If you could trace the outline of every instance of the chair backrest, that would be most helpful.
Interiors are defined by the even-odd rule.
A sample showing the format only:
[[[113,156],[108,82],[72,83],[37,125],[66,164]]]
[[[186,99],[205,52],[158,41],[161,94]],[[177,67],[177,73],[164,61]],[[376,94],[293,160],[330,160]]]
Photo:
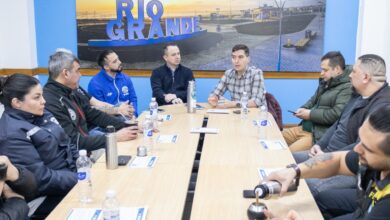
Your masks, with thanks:
[[[283,130],[282,112],[280,105],[276,99],[272,94],[267,92],[265,95],[266,100],[268,108],[268,112],[270,112],[273,116],[280,130]]]

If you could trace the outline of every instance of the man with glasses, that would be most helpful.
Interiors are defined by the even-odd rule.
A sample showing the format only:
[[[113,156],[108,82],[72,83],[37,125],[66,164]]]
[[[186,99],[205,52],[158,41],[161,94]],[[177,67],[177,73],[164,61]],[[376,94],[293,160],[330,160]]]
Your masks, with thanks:
[[[250,60],[249,53],[249,48],[245,45],[241,44],[237,44],[232,48],[232,52],[231,56],[233,68],[226,71],[214,90],[211,93],[208,99],[209,104],[214,107],[218,106],[218,102],[223,98],[224,93],[228,90],[231,96],[231,101],[226,101],[219,107],[228,108],[234,108],[241,107],[240,101],[242,96],[243,92],[246,92],[248,97],[248,107],[258,107],[266,104],[265,95],[263,72],[259,69],[249,65]]]

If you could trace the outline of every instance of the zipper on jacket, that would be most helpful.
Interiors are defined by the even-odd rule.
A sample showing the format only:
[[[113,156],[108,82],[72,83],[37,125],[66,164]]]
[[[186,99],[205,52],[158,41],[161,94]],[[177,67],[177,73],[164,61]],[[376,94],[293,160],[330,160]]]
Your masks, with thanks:
[[[114,86],[117,91],[118,96],[117,97],[117,104],[120,104],[119,97],[120,96],[119,89],[118,89],[116,84],[116,80],[115,77],[113,81],[114,85]]]

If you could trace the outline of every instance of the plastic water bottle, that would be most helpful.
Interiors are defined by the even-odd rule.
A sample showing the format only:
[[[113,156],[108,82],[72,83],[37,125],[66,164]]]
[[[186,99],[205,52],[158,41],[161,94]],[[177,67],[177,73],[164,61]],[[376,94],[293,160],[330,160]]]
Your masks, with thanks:
[[[242,94],[241,101],[241,118],[243,119],[247,119],[248,111],[248,97],[247,92],[244,91]]]
[[[119,203],[116,198],[116,192],[113,190],[108,190],[106,193],[106,197],[102,204],[103,214],[103,219],[106,220],[119,220],[120,218],[120,214]]]
[[[156,102],[156,98],[154,97],[152,97],[149,106],[151,119],[153,123],[153,128],[156,129],[158,128],[158,103]]]
[[[187,90],[187,112],[190,113],[195,113],[196,111],[196,92],[195,81],[189,81],[188,87]]]
[[[78,179],[79,194],[79,198],[80,202],[84,203],[88,203],[92,201],[92,197],[91,196],[92,192],[92,188],[91,177],[90,171],[92,164],[91,160],[87,157],[87,153],[86,150],[80,150],[79,153],[79,157],[76,162]]]
[[[143,144],[147,149],[147,150],[150,155],[152,153],[153,145],[153,122],[151,119],[151,115],[146,115],[142,125],[143,125],[143,134],[144,138],[143,140]]]
[[[264,105],[263,104],[260,108],[259,123],[258,122],[259,132],[259,139],[262,140],[266,139],[267,137],[267,128],[266,128],[269,122],[268,119],[268,114],[267,107]]]

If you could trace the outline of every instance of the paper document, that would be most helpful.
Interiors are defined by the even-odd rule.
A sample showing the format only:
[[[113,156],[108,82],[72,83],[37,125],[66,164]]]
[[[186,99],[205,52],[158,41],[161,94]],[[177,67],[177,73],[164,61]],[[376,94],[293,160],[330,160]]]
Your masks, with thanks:
[[[210,109],[206,111],[208,112],[207,113],[222,114],[229,114],[229,110],[227,109]]]
[[[73,208],[67,217],[66,220],[79,220],[81,219],[86,220],[102,220],[103,218],[103,213],[102,209],[92,208]],[[119,219],[130,220],[144,220],[146,219],[147,209],[146,207],[120,207],[120,212],[119,210],[120,215]]]
[[[260,178],[263,179],[269,175],[271,173],[278,170],[282,169],[284,168],[259,168],[258,171]]]
[[[158,158],[156,157],[158,156],[148,156],[142,157],[136,156],[132,162],[127,165],[131,168],[151,168],[155,165]]]
[[[196,104],[196,108],[197,110],[201,110],[205,108],[204,107],[198,104]]]
[[[253,120],[253,124],[256,126],[261,126],[259,125],[266,126],[272,126],[272,122],[269,120]]]
[[[159,115],[159,119],[161,119],[163,121],[170,121],[172,119],[172,115]]]
[[[278,150],[287,149],[287,146],[280,140],[259,140],[259,141],[261,145],[264,149],[273,150]]]
[[[215,134],[219,133],[219,129],[215,128],[208,128],[201,127],[197,128],[193,128],[191,129],[191,133],[202,133]]]
[[[159,135],[156,140],[157,143],[176,143],[177,141],[178,135]]]

